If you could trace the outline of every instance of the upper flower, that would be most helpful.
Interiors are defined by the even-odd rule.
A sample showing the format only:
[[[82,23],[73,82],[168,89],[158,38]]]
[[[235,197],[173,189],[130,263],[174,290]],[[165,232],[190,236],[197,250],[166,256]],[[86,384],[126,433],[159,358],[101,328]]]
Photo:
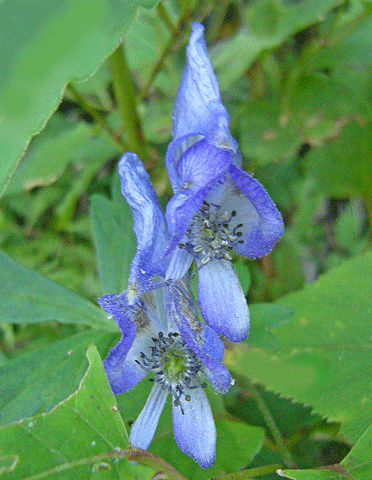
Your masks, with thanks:
[[[233,341],[243,341],[249,333],[249,313],[245,298],[231,261],[231,250],[250,257],[259,257],[268,254],[284,230],[281,215],[265,190],[259,182],[239,168],[241,160],[236,141],[232,138],[228,128],[229,118],[225,108],[222,104],[216,78],[206,50],[202,25],[194,23],[187,50],[187,60],[175,102],[173,120],[173,139],[168,148],[166,158],[166,166],[175,194],[168,203],[166,215],[171,238],[166,252],[171,258],[166,275],[168,279],[176,280],[182,277],[189,268],[194,258],[197,263],[199,276],[198,295],[200,309],[204,319],[216,331]]]
[[[173,141],[169,144],[166,156],[167,170],[173,190],[177,192],[183,188],[183,184],[176,170],[177,162],[183,152],[194,143],[203,138],[207,139],[209,144],[219,148],[229,149],[236,154],[233,160],[240,166],[240,156],[237,152],[238,144],[232,137],[229,130],[229,116],[221,100],[218,83],[208,56],[203,34],[204,26],[195,22],[192,25],[192,30],[187,48],[187,60],[183,72],[174,105],[174,109],[172,117],[173,123],[172,133]],[[210,174],[215,169],[204,171],[207,177],[211,179]],[[218,174],[215,170],[213,173]]]

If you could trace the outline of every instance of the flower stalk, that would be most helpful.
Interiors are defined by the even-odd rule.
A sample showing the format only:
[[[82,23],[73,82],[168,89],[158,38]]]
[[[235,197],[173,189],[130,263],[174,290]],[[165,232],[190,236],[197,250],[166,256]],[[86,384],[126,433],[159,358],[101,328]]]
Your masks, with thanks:
[[[296,466],[293,460],[290,452],[287,448],[285,444],[284,440],[279,429],[276,424],[275,420],[272,416],[270,411],[263,399],[259,391],[256,386],[252,382],[248,385],[250,394],[255,401],[260,411],[271,434],[274,439],[276,445],[283,458],[283,461],[287,467],[296,468]]]
[[[134,85],[125,55],[124,49],[121,43],[116,50],[107,59],[112,75],[113,86],[116,103],[120,113],[123,127],[126,133],[128,149],[136,153],[144,159],[148,159],[148,152],[146,147],[141,123],[136,109]]]
[[[106,120],[103,115],[90,105],[74,86],[70,83],[67,88],[69,89],[75,100],[78,105],[85,111],[92,116],[95,121],[109,134],[109,138],[117,145],[123,150],[127,150],[128,146],[122,139],[118,132],[115,131]]]

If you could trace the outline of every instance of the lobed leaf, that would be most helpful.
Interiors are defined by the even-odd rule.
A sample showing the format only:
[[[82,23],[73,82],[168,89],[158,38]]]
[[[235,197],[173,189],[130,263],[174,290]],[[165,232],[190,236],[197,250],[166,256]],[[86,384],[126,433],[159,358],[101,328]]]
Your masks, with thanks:
[[[93,341],[104,357],[113,341],[113,334],[100,330],[90,330],[53,343],[45,347],[10,360],[0,367],[0,383],[1,387],[0,406],[0,426],[9,423],[44,412],[48,412],[69,395],[76,390],[88,366],[86,350]]]
[[[295,480],[370,480],[372,477],[372,424],[361,437],[341,463],[336,465],[325,466],[320,469],[314,470],[288,470],[281,472],[281,476]]]
[[[39,478],[62,479],[78,478],[82,480],[93,478],[126,479],[136,479],[140,473],[142,478],[148,478],[151,470],[129,465],[124,452],[129,446],[127,433],[105,375],[99,355],[95,347],[91,345],[87,354],[90,365],[76,392],[58,405],[53,411],[13,423],[0,429],[0,456],[4,479],[35,479]]]
[[[285,297],[279,301],[296,312],[291,321],[269,329],[278,343],[277,349],[273,350],[272,338],[268,337],[266,349],[261,342],[260,348],[251,347],[249,339],[229,353],[226,360],[232,371],[265,385],[270,389],[303,403],[313,406],[315,411],[334,420],[342,423],[342,431],[355,442],[372,421],[372,388],[370,380],[372,373],[372,337],[371,326],[372,302],[370,292],[372,281],[372,254],[368,253],[348,261],[324,275],[315,283]]]

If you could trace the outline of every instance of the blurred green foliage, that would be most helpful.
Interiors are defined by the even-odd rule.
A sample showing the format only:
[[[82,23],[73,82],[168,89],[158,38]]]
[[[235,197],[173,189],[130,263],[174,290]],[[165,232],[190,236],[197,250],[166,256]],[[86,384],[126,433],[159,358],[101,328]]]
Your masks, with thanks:
[[[188,478],[207,478],[245,468],[262,468],[235,478],[250,478],[266,465],[278,464],[291,479],[372,479],[371,425],[371,300],[372,148],[372,4],[370,0],[306,0],[140,1],[96,0],[73,2],[30,0],[26,5],[20,0],[0,3],[0,31],[6,40],[0,85],[1,170],[0,231],[0,293],[2,308],[0,327],[0,436],[23,444],[26,430],[7,423],[33,416],[51,426],[73,399],[82,397],[90,382],[103,382],[99,356],[90,349],[90,370],[80,385],[87,368],[86,351],[93,342],[103,358],[119,337],[116,328],[94,304],[98,295],[124,289],[135,247],[130,210],[120,194],[116,169],[117,160],[131,142],[128,119],[124,119],[112,81],[112,52],[118,47],[125,57],[133,82],[144,160],[163,206],[172,195],[164,164],[164,154],[171,135],[171,112],[185,58],[184,49],[192,21],[204,22],[209,51],[221,88],[223,101],[230,113],[232,134],[239,142],[245,168],[262,182],[283,215],[287,229],[273,252],[260,260],[233,259],[251,307],[252,332],[244,345],[226,345],[226,361],[237,381],[223,400],[211,397],[220,437],[216,466],[203,472],[187,457],[175,451],[168,411],[161,418],[158,435],[151,448]],[[101,463],[91,464],[82,448],[80,459],[87,467],[87,472],[68,470],[66,477],[54,470],[48,478],[88,478],[95,464],[97,478],[151,478],[155,471],[142,467],[132,467],[126,462],[107,468],[107,447],[101,447]],[[133,391],[116,399],[127,427],[141,409],[149,386],[142,383]],[[0,449],[0,477],[20,478],[12,451]],[[101,431],[107,422],[116,422],[108,407],[95,428]],[[48,463],[28,471],[28,475],[45,475],[54,459],[50,457]],[[125,426],[119,425],[119,444],[120,449],[126,448]],[[105,403],[114,401],[106,384]],[[331,466],[321,470],[296,470],[324,466]],[[261,478],[279,479],[273,472]]]

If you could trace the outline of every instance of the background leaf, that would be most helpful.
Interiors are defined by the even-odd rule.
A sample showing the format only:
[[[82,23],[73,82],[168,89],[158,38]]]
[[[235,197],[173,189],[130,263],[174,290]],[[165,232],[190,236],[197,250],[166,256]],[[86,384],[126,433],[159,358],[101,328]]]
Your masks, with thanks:
[[[132,0],[124,2],[120,0],[82,0],[78,2],[63,2],[52,0],[46,3],[41,0],[29,0],[26,6],[23,0],[0,3],[0,31],[3,35],[2,64],[0,83],[0,116],[2,117],[0,162],[2,166],[0,173],[0,193],[13,172],[31,137],[41,130],[52,113],[57,108],[66,85],[72,80],[83,80],[98,68],[99,64],[117,47],[134,17],[139,6],[150,8],[156,4],[156,0]]]
[[[372,254],[370,253],[355,258],[333,269],[319,279],[316,283],[283,298],[279,301],[296,312],[291,321],[271,330],[279,346],[278,350],[272,351],[272,341],[269,337],[268,349],[258,349],[250,346],[249,338],[241,347],[237,346],[228,356],[227,363],[232,370],[257,382],[263,383],[270,389],[301,402],[314,406],[314,410],[334,420],[342,423],[342,430],[352,441],[356,441],[363,432],[366,426],[372,422],[372,388],[370,380],[372,373],[371,338],[372,340],[371,326],[372,301],[369,293],[372,282]]]
[[[94,241],[98,263],[98,270],[103,294],[114,293],[118,293],[124,290],[127,285],[131,261],[135,255],[137,243],[132,227],[132,213],[130,208],[120,191],[120,186],[118,174],[113,177],[115,178],[111,202],[108,198],[96,194],[91,201],[91,221]]]
[[[333,142],[314,149],[306,156],[308,170],[313,174],[324,192],[342,198],[355,195],[367,198],[372,202],[372,171],[371,167],[372,143],[372,122],[368,122],[366,125],[362,126],[354,120],[345,125],[339,138]]]
[[[89,345],[94,343],[104,358],[115,336],[106,332],[98,330],[90,330],[53,343],[45,347],[8,361],[4,366],[0,367],[0,382],[1,386],[0,407],[0,426],[8,423],[18,421],[36,414],[49,411],[76,390],[88,366],[86,352]]]
[[[35,323],[49,321],[57,321],[61,323],[76,324],[83,324],[98,328],[115,331],[116,327],[113,322],[109,321],[104,313],[90,302],[77,294],[14,261],[9,257],[0,251],[0,276],[2,280],[0,284],[0,298],[2,309],[0,320],[15,323]]]
[[[371,456],[372,444],[372,427],[371,425],[361,437],[342,462],[338,465],[332,465],[323,467],[321,470],[286,470],[283,475],[293,480],[370,480],[372,477],[372,460]]]
[[[330,10],[341,2],[337,0],[304,0],[295,5],[284,6],[284,2],[277,0],[260,0],[251,3],[245,10],[246,28],[239,31],[237,35],[213,48],[210,53],[213,65],[216,71],[221,89],[225,89],[244,74],[261,53],[279,46],[292,35],[319,21]],[[230,68],[232,63],[235,68]]]

